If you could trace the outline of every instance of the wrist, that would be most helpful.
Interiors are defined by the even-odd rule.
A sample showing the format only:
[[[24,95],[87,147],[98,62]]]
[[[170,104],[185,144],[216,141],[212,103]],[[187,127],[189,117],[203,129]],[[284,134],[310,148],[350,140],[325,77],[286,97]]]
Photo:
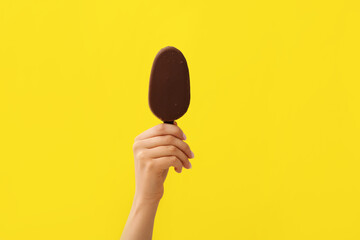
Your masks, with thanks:
[[[148,205],[152,205],[159,204],[160,200],[162,199],[163,193],[164,192],[154,193],[144,193],[143,191],[139,191],[137,188],[135,191],[134,200],[138,201],[140,203]]]
[[[133,202],[132,208],[131,211],[131,215],[135,217],[138,216],[150,216],[155,217],[155,216],[159,202],[158,200],[152,199],[146,199],[136,196],[135,195]]]
[[[153,207],[155,206],[157,207],[161,199],[161,197],[147,197],[140,194],[135,193],[134,199],[134,203],[139,206],[149,207]]]

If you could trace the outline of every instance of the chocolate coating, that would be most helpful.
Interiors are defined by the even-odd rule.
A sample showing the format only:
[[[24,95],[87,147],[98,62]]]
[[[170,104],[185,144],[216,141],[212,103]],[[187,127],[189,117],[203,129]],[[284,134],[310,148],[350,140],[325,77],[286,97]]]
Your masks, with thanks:
[[[149,105],[152,112],[160,119],[165,122],[171,122],[179,118],[185,114],[189,106],[190,100],[190,87],[189,72],[186,60],[181,51],[173,47],[165,47],[159,51],[154,60],[151,71],[149,89]]]

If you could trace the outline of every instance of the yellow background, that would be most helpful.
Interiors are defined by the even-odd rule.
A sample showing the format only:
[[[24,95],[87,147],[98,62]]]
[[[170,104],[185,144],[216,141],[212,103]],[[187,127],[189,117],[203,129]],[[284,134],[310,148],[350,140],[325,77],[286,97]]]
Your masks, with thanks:
[[[277,239],[360,239],[360,101],[359,38],[360,10],[358,1],[154,1],[25,1],[1,0],[0,8],[0,240],[102,240],[119,239],[131,206],[134,189],[134,176],[132,148],[135,135],[161,122],[152,115],[147,104],[148,80],[153,59],[160,48],[170,45],[178,47],[186,56],[190,71],[192,99],[188,113],[177,122],[187,135],[188,141],[194,152],[193,168],[177,175],[172,169],[167,179],[165,193],[156,218],[154,239]]]

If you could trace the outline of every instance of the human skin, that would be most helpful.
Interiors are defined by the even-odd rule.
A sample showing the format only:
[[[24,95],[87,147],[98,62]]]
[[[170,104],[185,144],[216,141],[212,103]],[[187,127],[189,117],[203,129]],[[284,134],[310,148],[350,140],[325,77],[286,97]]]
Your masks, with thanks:
[[[135,138],[133,147],[135,170],[135,179],[136,185],[134,198],[131,210],[120,240],[151,240],[153,231],[154,221],[158,205],[164,193],[164,184],[169,168],[172,166],[177,173],[181,173],[183,168],[190,169],[191,165],[189,159],[195,156],[186,142],[185,144],[186,137],[182,130],[178,127],[176,121],[175,124],[167,124],[163,123],[155,126],[143,132]]]

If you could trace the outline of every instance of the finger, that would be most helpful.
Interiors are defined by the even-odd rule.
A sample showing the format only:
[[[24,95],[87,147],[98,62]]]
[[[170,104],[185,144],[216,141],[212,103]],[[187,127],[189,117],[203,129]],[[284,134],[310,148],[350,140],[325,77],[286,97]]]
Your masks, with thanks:
[[[181,161],[175,156],[165,156],[167,157],[162,157],[154,159],[153,158],[154,163],[158,166],[159,169],[165,170],[173,166],[176,172],[181,173],[182,169],[183,166]]]
[[[177,138],[185,140],[186,138],[185,134],[183,132],[179,127],[173,124],[169,124],[161,123],[163,124],[159,124],[143,132],[136,137],[135,140],[140,140],[157,136],[168,135],[172,135]]]
[[[175,146],[174,145],[171,145],[167,146],[160,146],[146,150],[148,151],[148,156],[151,158],[156,158],[168,156],[176,156],[182,163],[185,168],[191,168],[191,165],[188,158],[187,157],[182,151]]]
[[[141,147],[150,149],[155,147],[162,146],[174,145],[186,154],[188,158],[192,158],[195,156],[194,155],[189,146],[187,143],[171,135],[165,135],[163,136],[158,136],[142,140],[140,140],[138,144],[142,146]]]

